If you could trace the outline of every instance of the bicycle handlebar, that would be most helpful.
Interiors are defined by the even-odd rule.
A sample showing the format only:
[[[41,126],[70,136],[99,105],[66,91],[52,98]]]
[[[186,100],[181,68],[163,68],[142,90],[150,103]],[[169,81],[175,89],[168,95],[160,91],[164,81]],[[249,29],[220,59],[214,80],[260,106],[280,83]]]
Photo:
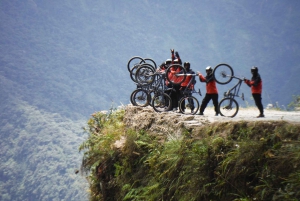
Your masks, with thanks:
[[[197,73],[195,74],[174,74],[177,76],[198,76],[200,74]]]

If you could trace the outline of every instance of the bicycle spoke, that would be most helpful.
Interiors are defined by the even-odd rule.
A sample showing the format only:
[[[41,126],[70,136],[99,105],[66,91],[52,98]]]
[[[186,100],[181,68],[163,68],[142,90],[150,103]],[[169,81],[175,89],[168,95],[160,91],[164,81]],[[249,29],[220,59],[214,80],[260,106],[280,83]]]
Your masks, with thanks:
[[[147,92],[148,91],[146,91],[142,89],[138,89],[140,90],[136,90],[135,94],[133,96],[132,100],[134,104],[134,105],[144,107],[148,105],[149,105],[149,96]]]
[[[178,85],[182,83],[186,78],[186,71],[183,66],[176,64],[172,64],[166,71],[166,76],[167,80],[173,84]]]
[[[225,84],[229,83],[232,79],[233,74],[234,76],[233,70],[231,66],[227,64],[218,64],[214,69],[213,74],[217,83],[221,84]]]
[[[179,108],[181,113],[186,114],[193,115],[191,114],[196,114],[199,108],[199,104],[198,100],[194,97],[193,96],[190,96],[182,98],[179,102]]]
[[[229,98],[225,98],[221,100],[219,104],[219,111],[222,116],[231,117],[237,116],[236,115],[239,109],[239,106],[235,99]]]
[[[171,109],[172,103],[171,99],[168,94],[162,93],[160,93],[158,94],[153,97],[152,104],[153,109],[157,112],[162,112],[169,111],[170,107]]]
[[[154,70],[150,67],[146,65],[143,65],[139,67],[136,72],[136,81],[141,84],[144,85],[148,85],[153,83],[155,79],[155,75]]]

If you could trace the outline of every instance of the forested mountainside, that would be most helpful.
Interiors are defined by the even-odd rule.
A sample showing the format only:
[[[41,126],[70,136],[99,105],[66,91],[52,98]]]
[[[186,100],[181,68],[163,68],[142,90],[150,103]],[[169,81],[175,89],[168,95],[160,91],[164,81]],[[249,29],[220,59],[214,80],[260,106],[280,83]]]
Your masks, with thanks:
[[[130,79],[126,66],[129,59],[134,56],[152,58],[159,64],[170,57],[170,48],[177,50],[184,61],[190,61],[194,71],[202,71],[207,65],[214,66],[220,63],[228,63],[233,67],[236,75],[250,78],[250,68],[254,65],[258,66],[264,83],[263,94],[263,104],[278,102],[279,107],[285,106],[291,102],[293,95],[299,95],[298,78],[300,71],[299,45],[300,26],[299,17],[300,2],[295,0],[287,1],[276,0],[272,1],[224,0],[159,1],[135,0],[131,1],[103,0],[99,1],[81,0],[44,1],[40,0],[0,0],[0,102],[1,148],[1,157],[0,174],[6,178],[1,184],[1,200],[31,200],[38,195],[49,195],[42,200],[64,199],[69,200],[75,199],[82,200],[81,194],[76,192],[81,187],[71,172],[73,160],[63,163],[66,149],[70,153],[74,153],[74,159],[79,157],[77,147],[85,137],[81,128],[92,113],[97,111],[110,109],[129,102],[130,93],[137,87]],[[253,105],[249,87],[242,85],[241,91],[245,93],[247,105]],[[49,167],[55,167],[60,174],[54,174],[54,169],[50,171],[51,180],[45,179],[44,172],[49,172]],[[221,95],[233,82],[225,86],[218,85]],[[198,82],[196,87],[205,92],[205,86]],[[51,156],[51,150],[61,151],[55,157]],[[53,161],[52,166],[47,165],[45,161]],[[63,174],[64,182],[58,182]],[[59,189],[65,189],[58,197]],[[69,139],[75,140],[71,143],[65,143]],[[15,168],[16,164],[23,170]],[[30,180],[28,186],[26,178]],[[49,192],[50,186],[53,191]],[[42,154],[44,159],[40,160]]]
[[[180,54],[184,61],[190,61],[194,70],[202,71],[207,65],[214,66],[220,63],[228,63],[234,68],[235,74],[251,78],[250,68],[255,65],[259,67],[264,83],[264,104],[277,101],[281,104],[286,105],[290,103],[292,95],[299,95],[299,88],[297,84],[297,76],[300,72],[299,45],[299,13],[300,3],[296,1],[250,1],[245,0],[237,2],[233,0],[211,1],[206,0],[182,2],[161,1],[99,1],[95,2],[90,0],[76,1],[67,0],[46,2],[39,0],[14,1],[4,0],[0,2],[1,30],[1,55],[0,60],[1,68],[0,75],[5,77],[0,80],[5,83],[5,88],[12,88],[9,92],[1,90],[2,94],[18,91],[18,97],[34,105],[52,112],[59,112],[72,118],[77,117],[75,114],[88,116],[91,112],[109,108],[113,104],[119,105],[128,103],[130,94],[135,87],[129,78],[126,66],[128,60],[134,56],[148,57],[153,59],[159,64],[170,57],[170,48],[175,48]],[[250,90],[244,86],[243,90],[250,100]],[[12,82],[8,87],[5,78]],[[200,86],[204,91],[204,86]]]

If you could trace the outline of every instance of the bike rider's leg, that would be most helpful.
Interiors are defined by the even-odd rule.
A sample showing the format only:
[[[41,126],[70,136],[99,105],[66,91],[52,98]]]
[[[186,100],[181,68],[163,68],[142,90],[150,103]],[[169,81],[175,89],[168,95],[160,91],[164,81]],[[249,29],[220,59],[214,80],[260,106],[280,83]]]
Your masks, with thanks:
[[[253,97],[256,105],[260,112],[259,116],[257,117],[264,117],[264,112],[262,102],[261,103],[262,97],[261,99],[261,94],[252,94]]]
[[[215,116],[218,116],[219,112],[218,105],[218,94],[212,94],[212,99],[215,111]]]
[[[207,94],[207,92],[203,100],[202,101],[200,108],[200,110],[199,115],[203,115],[203,113],[207,105],[211,99],[211,94]]]
[[[180,96],[178,100],[180,101],[182,97],[183,98],[184,97],[184,93],[185,87],[181,87],[180,92]],[[180,106],[183,111],[185,111],[185,100],[182,101]]]
[[[195,106],[194,105],[194,100],[191,98],[189,98],[188,101],[189,101],[189,105],[192,111],[193,109],[194,111]]]
[[[172,101],[173,107],[173,111],[178,109],[178,105],[180,94],[180,89],[179,91],[180,86],[179,85],[175,85],[174,87],[175,91],[171,93],[174,94]]]

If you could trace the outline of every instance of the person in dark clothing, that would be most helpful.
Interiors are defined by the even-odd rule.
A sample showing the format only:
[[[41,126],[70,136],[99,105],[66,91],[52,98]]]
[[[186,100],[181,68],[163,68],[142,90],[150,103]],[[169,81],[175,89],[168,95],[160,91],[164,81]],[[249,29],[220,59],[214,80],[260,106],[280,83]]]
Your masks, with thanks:
[[[184,98],[184,92],[185,92],[187,87],[189,88],[186,90],[192,91],[194,88],[195,81],[195,77],[190,75],[187,75],[185,81],[181,83],[180,88],[180,94],[179,101],[183,96]],[[186,71],[186,74],[195,74],[195,72],[191,69],[190,68],[190,63],[188,62],[184,62],[184,67]],[[189,99],[189,105],[193,113],[194,107],[194,103],[192,99]],[[183,101],[181,107],[184,111],[185,109],[185,101]],[[191,84],[189,87],[188,85],[190,82],[191,80]],[[183,73],[183,71],[179,72],[182,73]]]
[[[258,68],[254,66],[254,67],[251,68],[252,77],[251,80],[245,79],[244,80],[245,83],[250,87],[251,87],[252,96],[253,96],[255,103],[260,113],[257,117],[260,118],[260,117],[264,117],[264,111],[263,106],[261,100],[262,102],[261,92],[262,94],[262,80],[259,73],[258,72]]]
[[[216,82],[213,75],[213,70],[209,65],[206,69],[206,72],[207,74],[205,78],[199,71],[198,74],[200,82],[206,82],[206,94],[201,104],[200,109],[199,115],[203,115],[203,113],[207,105],[211,99],[212,99],[215,111],[215,116],[218,116],[219,112],[218,107],[218,91],[216,86]]]

